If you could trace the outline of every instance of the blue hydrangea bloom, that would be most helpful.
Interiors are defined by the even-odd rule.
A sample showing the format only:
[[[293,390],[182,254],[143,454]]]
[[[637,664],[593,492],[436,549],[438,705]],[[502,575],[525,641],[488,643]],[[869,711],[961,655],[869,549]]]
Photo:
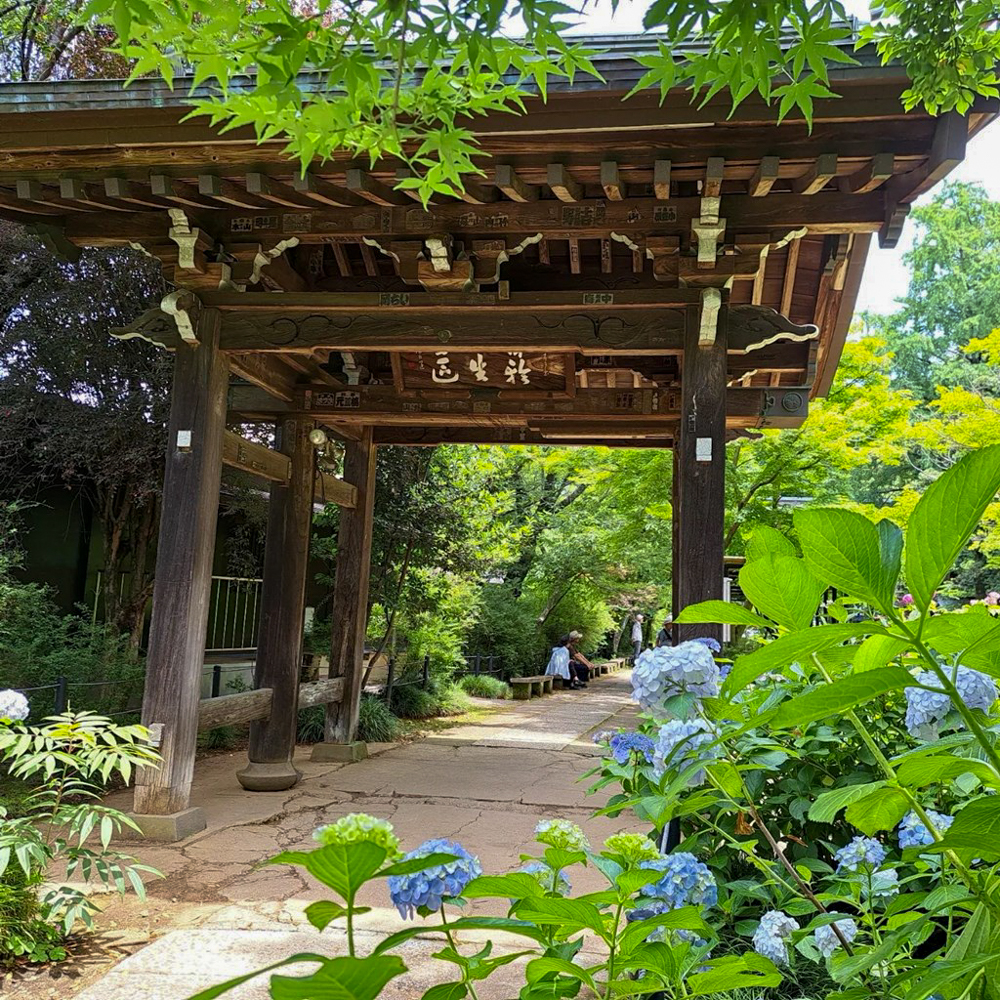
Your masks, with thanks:
[[[553,872],[549,866],[539,861],[533,861],[523,866],[520,871],[531,876],[548,892],[554,891],[565,896],[571,892],[571,883],[564,871],[559,871],[553,888]]]
[[[393,876],[388,879],[390,897],[403,918],[412,918],[422,906],[435,912],[441,908],[444,899],[458,896],[472,880],[482,875],[482,868],[478,859],[457,843],[441,839],[430,839],[405,855],[404,860],[424,857],[437,853],[456,855],[455,860],[407,875]]]
[[[30,710],[28,701],[24,694],[15,690],[8,689],[0,691],[0,721],[22,721],[28,717]]]
[[[616,732],[612,730],[601,730],[594,734],[592,740],[595,745],[607,745],[616,734]]]
[[[752,939],[753,948],[759,954],[778,965],[788,965],[788,941],[792,933],[800,928],[799,922],[778,910],[770,910],[763,915]]]
[[[878,867],[884,862],[886,855],[886,850],[876,839],[857,836],[850,843],[836,852],[834,857],[838,864],[837,872],[848,871],[855,872],[859,869],[874,869]]]
[[[677,695],[688,693],[700,698],[717,696],[719,691],[719,669],[710,651],[702,642],[688,641],[674,647],[660,647],[644,651],[636,660],[632,676],[634,700],[644,709],[657,717],[662,717],[664,701]]]
[[[652,763],[653,759],[654,743],[648,736],[637,732],[620,732],[611,737],[609,744],[612,756],[618,764],[625,765],[629,763],[633,754],[642,757],[648,763]]]
[[[644,898],[639,901],[641,907],[656,899],[665,902],[670,910],[690,905],[714,906],[718,899],[718,889],[716,881],[709,868],[689,852],[675,852],[657,859],[642,862],[640,868],[647,870],[662,872],[664,877],[643,889]]]
[[[825,958],[829,958],[836,950],[842,946],[839,938],[833,928],[831,923],[817,928],[814,935],[816,947]],[[855,922],[850,917],[836,921],[836,926],[846,941],[850,944],[856,936],[858,928]]]
[[[928,846],[934,843],[934,838],[932,833],[920,819],[915,812],[910,811],[904,817],[898,828],[898,841],[900,849]],[[954,821],[954,817],[931,810],[925,810],[933,825],[939,834],[947,830]]]
[[[860,883],[862,897],[867,898],[869,894],[874,898],[889,898],[899,893],[900,889],[897,870],[889,868],[872,872],[869,885],[869,878],[862,879]]]
[[[945,694],[914,687],[905,689],[907,705],[905,724],[911,735],[918,739],[930,742],[938,738],[941,726],[953,709],[951,699]],[[997,688],[990,676],[960,665],[954,673],[954,682],[960,697],[968,708],[988,712],[997,698]],[[933,671],[927,670],[919,673],[916,678],[919,683],[936,686],[941,682]],[[961,722],[957,721],[955,726],[960,726]]]
[[[719,748],[711,745],[715,739],[706,722],[700,719],[689,722],[674,719],[660,727],[653,754],[654,773],[658,780],[669,769],[680,771],[696,760],[712,761],[719,757]],[[693,773],[688,782],[689,787],[695,787],[705,782],[705,773],[703,769]]]
[[[690,641],[702,643],[704,645],[714,653],[717,654],[721,652],[721,644],[715,639],[711,637],[698,637]]]

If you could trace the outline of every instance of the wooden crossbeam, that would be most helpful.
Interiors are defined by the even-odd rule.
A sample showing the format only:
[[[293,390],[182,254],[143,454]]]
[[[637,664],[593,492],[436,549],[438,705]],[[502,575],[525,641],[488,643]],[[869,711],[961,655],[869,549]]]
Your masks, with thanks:
[[[228,205],[240,208],[260,211],[269,207],[266,200],[248,193],[246,189],[225,178],[210,174],[200,174],[198,178],[198,190],[201,195],[209,197]]]
[[[808,169],[799,177],[793,180],[792,186],[795,193],[806,196],[814,195],[823,189],[826,185],[837,173],[837,155],[832,153],[820,154],[813,166]]]
[[[667,159],[657,159],[654,164],[654,170],[653,185],[655,197],[660,200],[669,200],[671,192],[671,160]]]
[[[397,190],[375,179],[366,171],[355,168],[347,170],[346,179],[347,190],[377,205],[389,207],[411,204],[411,200],[406,193]]]
[[[583,196],[583,188],[570,174],[565,166],[560,163],[550,163],[547,167],[547,182],[554,195],[563,202],[578,202]]]
[[[612,201],[623,201],[626,196],[626,188],[619,175],[619,164],[615,161],[603,161],[600,166],[600,180],[606,197]]]
[[[523,203],[529,203],[537,201],[539,197],[539,186],[526,184],[513,168],[508,165],[498,165],[496,169],[495,180],[496,187],[514,202]]]
[[[762,197],[768,194],[779,176],[780,160],[778,156],[769,155],[761,158],[760,163],[749,183],[748,191],[751,197]]]
[[[586,200],[572,205],[555,199],[531,201],[529,195],[538,188],[511,180],[510,188],[527,200],[476,206],[461,202],[433,206],[427,211],[417,211],[409,199],[405,199],[410,208],[367,206],[367,211],[339,209],[294,212],[272,204],[265,209],[205,212],[195,222],[224,243],[250,231],[255,239],[270,235],[282,237],[295,236],[303,243],[322,244],[332,239],[391,234],[397,239],[415,239],[447,233],[497,236],[540,232],[551,239],[609,237],[612,232],[636,238],[651,235],[689,235],[692,220],[702,217],[701,198],[671,198],[669,205],[656,198],[631,198],[621,201]],[[735,242],[739,233],[807,227],[815,233],[876,232],[884,220],[887,185],[878,190],[850,198],[822,198],[787,194],[763,199],[739,194],[725,196],[725,214],[730,241]],[[117,212],[86,215],[75,213],[67,221],[67,237],[86,245],[102,246],[163,241],[166,226],[160,212]]]
[[[298,209],[305,207],[311,207],[312,203],[309,197],[297,191],[292,187],[261,172],[248,172],[245,177],[245,181],[247,192],[265,201],[291,208]]]
[[[860,194],[867,193],[876,189],[891,177],[894,171],[894,156],[890,153],[881,153],[876,156],[866,165],[854,173],[844,178],[844,187],[849,193]]]
[[[292,183],[294,190],[321,205],[337,208],[342,207],[359,207],[368,203],[365,199],[355,193],[347,190],[311,173],[295,176]]]

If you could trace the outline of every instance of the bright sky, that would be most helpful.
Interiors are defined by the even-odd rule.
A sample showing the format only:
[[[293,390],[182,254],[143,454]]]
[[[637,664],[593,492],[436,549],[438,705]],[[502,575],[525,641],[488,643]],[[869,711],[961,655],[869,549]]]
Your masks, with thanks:
[[[906,271],[902,257],[911,244],[914,228],[912,222],[908,222],[896,250],[882,250],[873,244],[858,300],[858,311],[892,312],[895,307],[895,300],[905,293],[907,281]],[[968,145],[966,160],[950,175],[950,179],[982,183],[993,199],[1000,199],[1000,122],[989,127]],[[643,33],[642,16],[649,4],[644,0],[637,2],[623,0],[613,16],[611,0],[597,0],[590,4],[578,31],[592,33]],[[850,14],[863,18],[867,16],[868,4],[862,0],[845,0],[845,6]],[[922,203],[932,197],[933,192],[916,203]]]

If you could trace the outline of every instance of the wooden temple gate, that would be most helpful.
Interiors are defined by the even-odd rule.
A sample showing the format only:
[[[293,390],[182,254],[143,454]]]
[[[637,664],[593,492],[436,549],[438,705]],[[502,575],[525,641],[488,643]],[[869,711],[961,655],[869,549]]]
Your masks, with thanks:
[[[272,480],[256,692],[239,698],[238,717],[253,720],[249,764],[239,777],[248,789],[287,789],[299,778],[293,763],[310,516],[315,492],[342,505],[333,613],[332,679],[302,690],[307,703],[328,702],[326,742],[315,749],[318,757],[355,760],[371,538],[375,457],[378,446],[450,443],[596,445],[673,448],[675,607],[722,595],[725,442],[760,428],[798,426],[811,398],[828,391],[847,331],[871,237],[893,246],[911,202],[962,160],[967,138],[996,116],[995,102],[980,102],[967,117],[902,112],[903,74],[869,60],[832,74],[841,98],[818,103],[812,129],[794,115],[778,126],[774,109],[748,98],[733,114],[722,96],[696,110],[687,93],[643,94],[621,104],[642,71],[632,57],[650,41],[595,39],[612,50],[596,63],[609,82],[552,86],[548,103],[530,102],[527,115],[487,117],[471,123],[490,157],[463,196],[422,205],[394,187],[396,165],[335,160],[300,174],[275,143],[180,120],[186,109],[158,83],[65,82],[0,87],[0,216],[28,224],[60,255],[73,260],[81,246],[136,246],[159,259],[176,290],[119,335],[144,338],[175,352],[174,387],[143,719],[160,737],[163,766],[140,777],[134,807],[149,835],[176,839],[205,823],[190,802],[204,639],[221,467],[225,461]],[[319,426],[344,443],[343,479],[318,481],[310,432]],[[232,431],[250,420],[274,424],[281,452],[245,442]]]

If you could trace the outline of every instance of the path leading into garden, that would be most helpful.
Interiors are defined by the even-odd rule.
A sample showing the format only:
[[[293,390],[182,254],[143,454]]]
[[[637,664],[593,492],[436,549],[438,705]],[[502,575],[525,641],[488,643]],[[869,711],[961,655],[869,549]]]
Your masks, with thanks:
[[[596,762],[592,733],[611,725],[629,727],[635,718],[627,673],[597,679],[583,692],[564,691],[528,702],[500,703],[484,717],[408,744],[375,746],[371,758],[353,765],[312,764],[305,746],[297,757],[304,779],[288,793],[244,793],[234,777],[243,760],[242,754],[220,755],[198,763],[192,802],[205,810],[209,829],[177,845],[134,844],[136,856],[164,872],[166,879],[149,883],[149,899],[110,902],[100,925],[130,950],[144,938],[153,941],[95,982],[89,974],[81,982],[82,992],[60,990],[52,996],[78,996],[79,1000],[182,1000],[194,992],[297,951],[344,952],[341,932],[314,933],[303,915],[306,905],[325,895],[309,877],[288,866],[256,868],[259,862],[280,851],[310,848],[314,828],[357,810],[390,819],[407,850],[432,837],[454,838],[479,857],[487,874],[520,868],[520,854],[533,851],[533,830],[541,818],[568,818],[582,825],[595,844],[619,829],[642,829],[637,823],[590,816],[605,800],[585,795],[588,783],[577,780]],[[428,958],[439,944],[418,938],[405,951],[410,972],[384,995],[416,997],[450,968]],[[379,882],[359,902],[373,908],[359,923],[365,936],[373,940],[404,926]],[[516,968],[479,990],[481,1000],[510,995]],[[230,995],[236,1000],[267,997],[266,977]],[[581,868],[574,890],[599,889],[600,874]],[[494,903],[482,903],[471,911],[502,912]],[[112,803],[127,809],[130,800],[124,794]],[[29,995],[45,997],[45,988]]]

